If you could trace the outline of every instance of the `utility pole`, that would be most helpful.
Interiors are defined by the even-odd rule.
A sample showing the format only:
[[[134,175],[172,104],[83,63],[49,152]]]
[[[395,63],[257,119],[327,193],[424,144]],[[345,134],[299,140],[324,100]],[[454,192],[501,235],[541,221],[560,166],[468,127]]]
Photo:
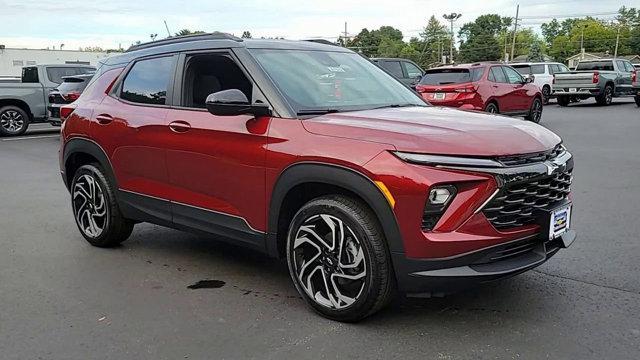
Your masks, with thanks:
[[[620,26],[618,26],[617,33],[616,42],[615,47],[614,58],[617,58],[619,42],[620,34]]]
[[[580,47],[581,55],[581,60],[584,60],[585,49],[584,48],[584,28],[587,26],[583,24],[581,27],[581,43]]]
[[[166,20],[163,20],[164,22],[165,27],[169,38],[170,36],[171,38],[171,34],[168,27]]]
[[[345,21],[344,25],[343,42],[343,46],[346,47],[347,47],[348,35],[347,26],[347,22]]]
[[[443,15],[443,18],[450,22],[451,36],[450,50],[449,57],[449,63],[453,63],[453,54],[454,40],[454,36],[453,25],[455,21],[459,19],[462,15],[454,12],[452,13]]]
[[[514,58],[515,47],[517,32],[517,28],[519,13],[519,3],[517,6],[515,21],[514,24],[514,31],[512,44],[510,57],[511,59],[512,62]]]

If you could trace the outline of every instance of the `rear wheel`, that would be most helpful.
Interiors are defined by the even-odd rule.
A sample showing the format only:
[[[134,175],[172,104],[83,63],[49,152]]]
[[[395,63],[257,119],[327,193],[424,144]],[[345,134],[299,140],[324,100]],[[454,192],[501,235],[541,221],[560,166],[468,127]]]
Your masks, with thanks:
[[[123,217],[116,202],[114,187],[109,181],[100,167],[95,164],[81,166],[76,172],[71,185],[72,207],[76,223],[82,235],[91,245],[99,247],[110,247],[115,246],[126,240],[130,235],[134,226],[133,222]]]
[[[535,98],[531,106],[529,113],[525,118],[527,120],[537,123],[539,123],[541,119],[543,108],[542,102],[539,98]]]
[[[606,85],[604,90],[602,94],[598,95],[596,98],[596,102],[600,105],[610,105],[612,101],[613,97],[613,86],[611,85]]]
[[[640,95],[636,95],[634,98],[635,102],[638,107],[640,107]]]
[[[5,106],[0,109],[0,135],[7,136],[15,136],[23,134],[27,130],[29,123],[29,119],[28,115],[25,111],[18,107],[14,106]]]
[[[544,106],[548,104],[550,99],[551,91],[550,87],[548,85],[544,85],[542,89],[543,102]]]
[[[499,109],[496,103],[492,102],[490,102],[485,108],[485,112],[497,114],[499,113]]]
[[[568,96],[558,96],[557,99],[558,104],[563,107],[565,107],[569,105],[570,101],[570,97]]]
[[[327,318],[339,321],[352,322],[360,320],[374,313],[390,302],[393,292],[394,278],[383,232],[376,217],[368,207],[358,200],[339,195],[334,195],[314,199],[303,206],[295,215],[290,226],[287,239],[287,258],[290,274],[299,293],[314,310]]]

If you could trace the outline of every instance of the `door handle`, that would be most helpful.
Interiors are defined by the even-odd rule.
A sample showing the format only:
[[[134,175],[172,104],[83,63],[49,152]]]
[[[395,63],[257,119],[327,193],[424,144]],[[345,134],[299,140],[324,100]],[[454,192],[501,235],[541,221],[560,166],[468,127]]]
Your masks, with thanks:
[[[182,133],[186,132],[191,128],[190,124],[185,121],[177,120],[179,121],[174,121],[169,124],[169,126],[170,130],[176,133]]]
[[[112,116],[108,114],[100,114],[96,116],[96,119],[99,124],[105,125],[110,123],[114,120]]]

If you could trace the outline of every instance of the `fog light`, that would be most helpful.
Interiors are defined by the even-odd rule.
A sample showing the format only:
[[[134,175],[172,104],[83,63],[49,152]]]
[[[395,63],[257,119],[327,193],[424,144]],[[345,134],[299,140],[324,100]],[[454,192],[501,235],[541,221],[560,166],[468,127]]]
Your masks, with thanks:
[[[429,197],[429,203],[433,205],[442,205],[447,203],[451,196],[452,195],[450,190],[448,189],[450,188],[441,187],[439,188],[434,188],[430,190]]]

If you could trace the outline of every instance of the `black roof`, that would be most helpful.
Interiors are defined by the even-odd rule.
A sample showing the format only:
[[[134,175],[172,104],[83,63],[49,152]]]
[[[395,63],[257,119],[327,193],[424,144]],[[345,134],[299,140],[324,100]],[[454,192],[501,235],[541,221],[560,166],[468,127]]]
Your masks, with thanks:
[[[244,39],[236,37],[232,35],[220,32],[212,32],[214,33],[198,34],[173,37],[132,46],[125,52],[108,58],[103,63],[110,65],[114,65],[127,63],[136,58],[179,51],[194,50],[201,50],[223,48],[233,48],[266,49],[312,50],[338,52],[352,52],[351,50],[341,47],[313,41],[303,41],[272,39]]]

